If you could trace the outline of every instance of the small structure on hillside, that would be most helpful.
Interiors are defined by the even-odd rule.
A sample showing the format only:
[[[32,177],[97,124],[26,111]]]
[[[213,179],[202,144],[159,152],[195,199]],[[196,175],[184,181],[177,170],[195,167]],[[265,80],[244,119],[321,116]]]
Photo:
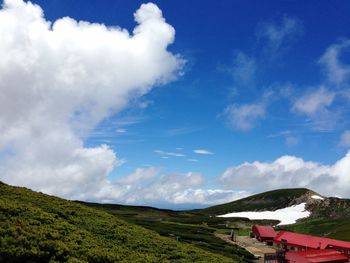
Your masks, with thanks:
[[[230,240],[234,242],[236,242],[236,235],[233,228],[232,230],[231,228],[230,236]]]
[[[267,245],[271,245],[273,244],[273,240],[276,236],[277,234],[273,228],[274,227],[269,226],[265,226],[255,225],[252,227],[251,236],[252,238],[256,238],[258,241],[262,242],[266,242]]]

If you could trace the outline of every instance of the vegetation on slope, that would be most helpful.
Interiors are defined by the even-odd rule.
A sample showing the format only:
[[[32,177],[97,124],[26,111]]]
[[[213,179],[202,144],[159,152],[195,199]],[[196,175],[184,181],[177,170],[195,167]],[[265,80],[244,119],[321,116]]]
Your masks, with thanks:
[[[163,237],[152,231],[125,222],[110,214],[69,201],[39,193],[34,192],[27,189],[0,184],[0,262],[138,262],[234,262],[230,258],[218,255]]]
[[[227,219],[198,214],[187,211],[177,211],[153,208],[151,207],[131,206],[107,204],[83,203],[88,206],[102,210],[123,219],[128,222],[153,230],[164,236],[194,245],[210,252],[217,253],[228,257],[232,257],[238,260],[242,259],[248,261],[254,258],[254,256],[242,248],[227,243],[213,234],[218,233],[230,233],[231,228],[239,227],[242,234],[248,235],[252,222],[247,219]]]
[[[327,218],[331,218],[335,219],[339,218],[350,217],[350,200],[348,199],[343,199],[332,197],[328,198],[323,199],[325,200],[317,200],[313,202],[308,203],[306,207],[307,210],[311,211],[312,215],[310,215],[314,218],[318,217]]]
[[[248,235],[252,225],[256,223],[264,225],[276,225],[279,221],[265,220],[253,221],[243,218],[219,218],[214,215],[237,211],[250,211],[273,210],[285,207],[302,202],[307,202],[307,209],[313,213],[310,218],[300,220],[297,224],[283,226],[283,229],[300,233],[310,234],[320,236],[325,236],[342,240],[350,240],[350,214],[349,209],[350,200],[334,198],[327,198],[323,200],[310,198],[317,193],[310,190],[301,188],[303,189],[284,189],[266,192],[222,205],[201,209],[189,211],[176,211],[160,209],[150,207],[130,206],[106,204],[98,204],[86,203],[86,205],[102,210],[122,218],[127,221],[156,231],[162,235],[174,238],[179,236],[181,241],[193,244],[209,251],[229,256],[232,255],[232,249],[236,255],[242,256],[248,261],[253,257],[244,250],[224,243],[221,239],[217,238],[213,233],[229,233],[232,227],[238,235]]]
[[[275,210],[287,207],[294,204],[296,200],[304,196],[313,192],[305,188],[298,188],[294,189],[281,189],[262,193],[258,194],[252,196],[228,203],[214,206],[204,209],[198,210],[194,210],[198,213],[216,215],[229,213],[233,212],[252,211]]]

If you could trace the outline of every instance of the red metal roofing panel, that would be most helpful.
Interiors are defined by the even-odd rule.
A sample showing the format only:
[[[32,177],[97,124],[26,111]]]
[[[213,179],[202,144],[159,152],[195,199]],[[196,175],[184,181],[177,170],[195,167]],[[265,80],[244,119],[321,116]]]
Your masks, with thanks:
[[[277,243],[280,243],[282,239],[287,240],[287,243],[290,244],[304,247],[318,249],[316,248],[324,249],[328,247],[338,247],[348,249],[350,249],[350,242],[343,241],[332,239],[313,236],[284,231],[280,231],[273,240]]]
[[[270,226],[265,226],[255,225],[255,226],[257,229],[261,237],[263,237],[268,238],[268,237],[272,238],[276,237],[277,234],[274,229]]]
[[[290,259],[294,258],[301,258],[306,262],[314,263],[331,262],[338,262],[338,261],[342,262],[346,262],[348,261],[348,257],[335,250],[326,249],[324,250],[311,250],[295,252],[293,251],[287,252],[286,257]]]

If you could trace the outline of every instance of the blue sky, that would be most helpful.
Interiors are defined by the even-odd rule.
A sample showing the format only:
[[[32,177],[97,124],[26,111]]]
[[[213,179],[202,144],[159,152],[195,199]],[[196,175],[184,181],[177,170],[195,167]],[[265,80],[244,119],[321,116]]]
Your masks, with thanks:
[[[180,1],[160,1],[155,3],[161,8],[166,19],[176,30],[176,40],[169,48],[172,52],[181,54],[187,62],[183,71],[184,75],[171,83],[153,90],[141,99],[141,103],[150,104],[144,109],[135,109],[135,104],[124,112],[107,120],[96,130],[106,134],[108,138],[90,136],[86,143],[93,145],[106,139],[115,149],[119,155],[128,161],[115,173],[122,175],[142,165],[162,166],[166,169],[184,172],[195,170],[206,173],[208,177],[215,177],[223,172],[227,166],[237,165],[245,161],[270,161],[284,154],[296,155],[303,158],[328,164],[337,160],[346,152],[346,148],[339,149],[338,144],[341,133],[349,127],[345,120],[330,131],[314,131],[307,122],[307,118],[291,112],[291,101],[287,98],[268,98],[272,101],[264,119],[255,121],[254,128],[244,131],[230,128],[224,116],[225,109],[229,104],[254,103],[259,102],[266,92],[272,91],[276,93],[285,87],[291,87],[296,97],[308,90],[315,89],[326,80],[318,61],[328,47],[342,38],[349,36],[350,6],[346,1],[334,1],[331,6],[327,1],[312,1],[302,4],[297,1],[273,1],[268,4],[255,1],[220,1],[214,6],[208,1],[190,1],[185,4]],[[130,29],[134,26],[132,14],[143,1],[116,1],[103,3],[91,1],[88,3],[72,5],[72,1],[60,1],[60,13],[54,13],[51,17],[69,15],[79,19],[120,26]],[[279,28],[283,27],[284,19],[291,19],[298,24],[286,35],[275,54],[270,54],[268,41],[257,36],[264,25]],[[257,73],[246,83],[241,83],[232,77],[235,57],[241,52],[256,61]],[[173,157],[162,160],[155,150],[185,154],[185,158]],[[288,146],[283,135],[287,131],[297,140],[296,145]],[[112,122],[118,123],[118,119],[130,119],[138,123],[119,127]],[[216,154],[207,156],[193,154],[194,149],[207,149]],[[187,158],[198,159],[198,162],[188,162]],[[125,133],[115,133],[119,129],[126,129]],[[271,59],[271,55],[277,56]]]
[[[115,110],[96,121],[80,139],[85,148],[95,149],[105,144],[115,153],[119,161],[108,173],[108,180],[112,182],[132,174],[138,169],[156,168],[161,178],[177,174],[199,173],[205,182],[201,184],[200,189],[223,189],[248,194],[276,187],[314,187],[323,194],[330,194],[331,190],[324,185],[323,177],[335,178],[340,182],[350,182],[343,175],[350,171],[347,165],[338,170],[336,163],[345,159],[350,143],[349,103],[350,99],[350,3],[346,1],[291,1],[218,1],[214,3],[209,1],[154,1],[168,24],[174,28],[176,33],[174,41],[167,46],[167,50],[179,59],[179,68],[175,77],[162,83],[154,82],[150,90],[132,98],[119,110]],[[45,20],[53,22],[67,16],[79,21],[102,24],[108,27],[124,28],[131,33],[136,25],[133,14],[141,7],[142,1],[60,0],[45,1],[34,0],[44,11]],[[239,171],[247,165],[252,168],[255,162],[265,167],[252,174],[252,184],[256,178],[269,181],[269,176],[282,180],[286,175],[288,183],[279,183],[250,189],[245,184],[239,185],[234,178],[251,175],[249,171]],[[294,158],[290,162],[295,169],[290,172],[288,164],[277,165],[274,161],[287,156]],[[134,201],[139,204],[160,204],[162,200],[144,200]],[[348,192],[340,186],[336,194],[348,197]],[[303,179],[306,175],[312,179],[303,183],[294,183]],[[184,203],[212,203],[193,200]],[[231,173],[229,180],[225,181],[225,173]],[[197,185],[189,185],[188,189],[197,189]],[[140,188],[147,188],[149,183],[144,183]],[[95,199],[85,195],[82,199]],[[61,196],[67,195],[47,190]],[[275,165],[283,170],[274,170]],[[169,198],[164,203],[172,203]],[[104,200],[116,200],[111,197]]]

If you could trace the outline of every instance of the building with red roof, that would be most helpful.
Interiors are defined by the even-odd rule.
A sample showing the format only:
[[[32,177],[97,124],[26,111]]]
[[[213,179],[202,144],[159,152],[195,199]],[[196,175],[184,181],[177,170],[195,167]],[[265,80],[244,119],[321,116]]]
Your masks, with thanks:
[[[272,244],[273,240],[276,236],[277,234],[274,229],[270,226],[266,226],[254,225],[252,228],[252,236],[261,242],[267,242]]]
[[[286,247],[290,251],[303,251],[311,249],[322,249],[320,250],[328,249],[332,249],[340,252],[350,257],[350,242],[343,241],[327,238],[319,237],[308,235],[301,234],[285,231],[280,231],[275,237],[273,241],[279,248]]]
[[[290,263],[342,263],[349,262],[349,260],[347,256],[343,254],[338,251],[331,249],[322,249],[318,250],[312,249],[313,250],[299,251],[292,251],[286,252],[285,256],[285,260]]]

